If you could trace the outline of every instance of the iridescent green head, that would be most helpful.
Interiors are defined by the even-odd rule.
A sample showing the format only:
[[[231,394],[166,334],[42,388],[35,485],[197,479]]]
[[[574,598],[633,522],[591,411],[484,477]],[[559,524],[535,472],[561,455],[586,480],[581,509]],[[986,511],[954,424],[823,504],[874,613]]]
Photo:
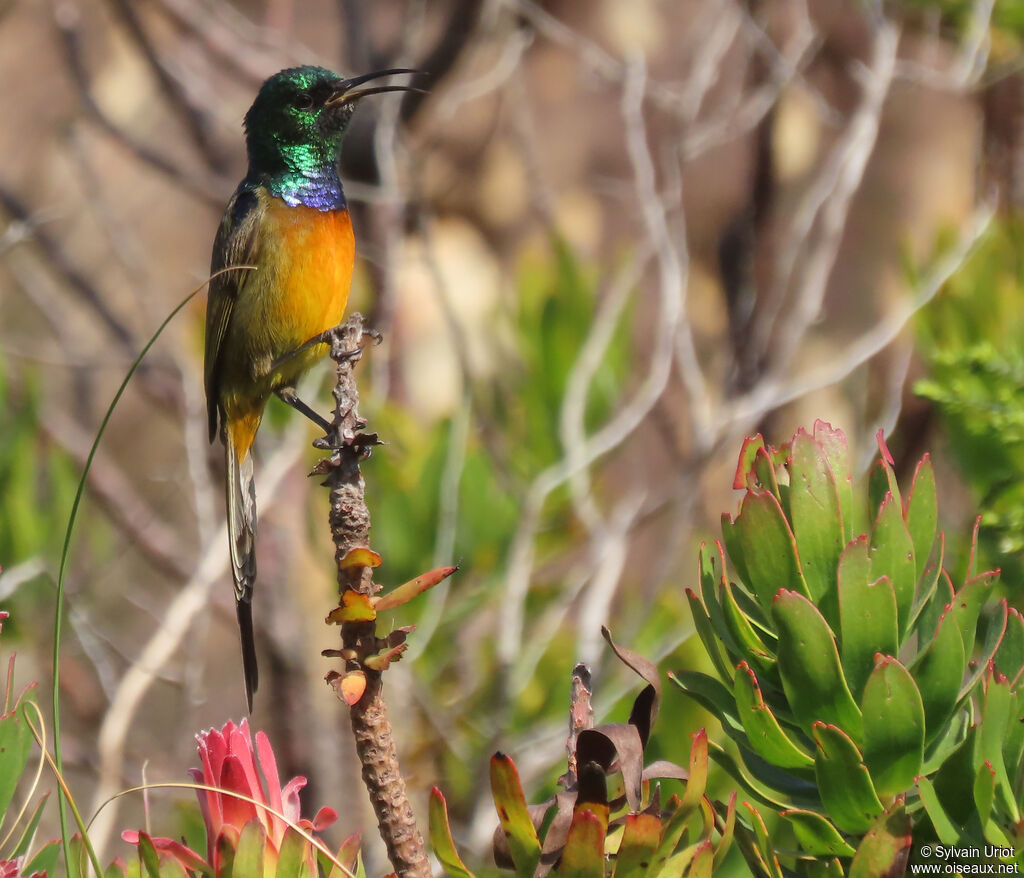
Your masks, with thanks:
[[[348,79],[321,67],[304,66],[283,70],[266,80],[245,117],[246,140],[249,159],[248,182],[264,184],[273,194],[293,204],[302,204],[326,210],[345,206],[337,170],[341,138],[353,114],[356,101],[366,95],[388,91],[413,90],[403,86],[384,86],[359,89],[358,85],[383,76],[414,71],[399,69],[384,70]]]

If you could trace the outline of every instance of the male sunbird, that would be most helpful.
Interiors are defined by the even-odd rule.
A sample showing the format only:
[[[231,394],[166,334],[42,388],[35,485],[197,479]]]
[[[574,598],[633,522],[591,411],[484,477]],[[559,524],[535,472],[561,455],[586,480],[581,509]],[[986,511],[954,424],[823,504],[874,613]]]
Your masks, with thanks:
[[[359,99],[367,95],[392,91],[420,91],[403,85],[358,87],[373,80],[414,70],[388,69],[346,79],[321,67],[305,66],[281,71],[265,81],[244,120],[249,169],[227,206],[214,242],[206,320],[205,383],[211,443],[218,434],[225,447],[227,513],[231,559],[247,701],[250,713],[258,679],[251,604],[256,574],[255,550],[256,514],[251,448],[269,396],[273,393],[323,426],[327,423],[297,398],[294,387],[298,379],[326,350],[326,345],[306,343],[343,321],[354,262],[354,236],[338,170],[340,142]],[[218,274],[230,266],[252,266]]]

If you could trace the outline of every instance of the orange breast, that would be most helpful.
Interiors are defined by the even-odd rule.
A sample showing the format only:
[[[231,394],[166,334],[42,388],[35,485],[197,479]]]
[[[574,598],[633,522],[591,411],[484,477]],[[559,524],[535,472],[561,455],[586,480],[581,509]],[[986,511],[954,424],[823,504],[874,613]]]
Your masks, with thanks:
[[[340,323],[343,319],[348,297],[354,258],[354,237],[348,211],[325,212],[305,207],[288,207],[276,199],[269,199],[264,225],[264,251],[260,259],[260,273],[267,272],[259,307],[268,335],[268,344],[275,360],[296,349],[312,337]]]
[[[243,461],[261,418],[268,397],[276,388],[293,385],[304,372],[327,351],[323,344],[287,360],[307,340],[343,322],[354,262],[354,235],[347,210],[324,212],[304,207],[289,207],[282,201],[262,194],[264,205],[255,260],[257,268],[246,280],[233,307],[231,323],[222,358],[220,394],[232,439]]]

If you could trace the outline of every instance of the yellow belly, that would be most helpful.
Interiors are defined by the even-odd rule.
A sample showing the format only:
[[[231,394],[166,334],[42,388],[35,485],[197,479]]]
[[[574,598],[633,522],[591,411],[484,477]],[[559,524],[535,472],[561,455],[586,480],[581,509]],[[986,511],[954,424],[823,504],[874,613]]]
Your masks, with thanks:
[[[325,212],[303,207],[289,207],[270,197],[261,223],[257,267],[245,284],[233,309],[224,362],[233,364],[222,376],[221,393],[229,431],[242,459],[248,451],[269,395],[277,388],[292,385],[327,349],[321,344],[288,360],[288,356],[310,339],[342,322],[347,304],[354,257],[354,237],[348,211]]]

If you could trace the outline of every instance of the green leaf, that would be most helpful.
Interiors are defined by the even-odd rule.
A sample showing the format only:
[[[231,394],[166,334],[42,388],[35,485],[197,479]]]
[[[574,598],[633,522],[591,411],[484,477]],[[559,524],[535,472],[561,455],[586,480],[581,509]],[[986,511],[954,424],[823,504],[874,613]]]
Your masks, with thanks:
[[[10,853],[10,858],[13,859],[24,856],[30,848],[40,821],[44,807],[49,796],[49,791],[41,796],[32,813],[19,839]]]
[[[945,846],[954,846],[960,840],[960,829],[943,808],[933,785],[929,779],[922,776],[916,781],[920,799],[931,822],[939,841]]]
[[[429,805],[429,834],[432,850],[446,873],[453,878],[473,878],[473,874],[467,869],[457,850],[451,832],[444,796],[437,787],[432,787]]]
[[[541,846],[531,819],[516,767],[510,758],[501,753],[497,753],[490,759],[490,775],[492,794],[499,818],[500,825],[508,841],[510,853],[519,876],[532,876],[540,859]],[[583,826],[580,830],[582,843],[590,829]]]
[[[774,715],[765,703],[755,674],[745,662],[740,662],[734,681],[734,695],[737,711],[751,747],[756,753],[771,764],[785,768],[812,767],[814,760],[810,753],[796,743],[784,732]]]
[[[781,812],[780,816],[790,824],[802,849],[807,853],[817,857],[826,856],[853,856],[855,849],[845,842],[834,826],[823,816],[813,811],[797,809],[791,809]]]
[[[142,865],[145,869],[148,878],[160,878],[160,865],[158,855],[149,835],[143,832],[139,833],[138,849],[140,858]],[[251,875],[257,875],[254,871]]]
[[[19,713],[13,711],[0,718],[0,816],[5,813],[12,799],[21,776],[27,765],[33,739],[24,719]]]
[[[55,875],[61,850],[61,844],[59,840],[52,840],[47,843],[30,859],[25,864],[22,870],[24,874],[30,876],[38,872],[48,875]]]
[[[780,589],[794,589],[804,596],[809,597],[797,553],[795,539],[778,501],[771,493],[748,491],[742,502],[740,512],[735,522],[743,558],[750,578],[746,583],[756,595],[761,606],[769,608],[775,595]]]
[[[554,873],[562,878],[604,878],[604,853],[605,823],[591,811],[585,808],[580,808],[574,814],[559,866]],[[521,876],[531,877],[534,872],[523,872],[519,867],[517,859],[517,873]]]
[[[1002,598],[997,602],[989,604],[982,609],[980,629],[984,631],[985,639],[978,655],[972,660],[973,669],[960,689],[959,698],[961,702],[966,698],[988,671],[990,662],[998,650],[1007,626],[1008,613],[1006,599]]]
[[[839,561],[839,605],[842,665],[843,672],[853,695],[860,698],[864,686],[874,667],[874,657],[877,653],[896,654],[898,649],[897,606],[892,585],[886,577],[871,584],[871,567],[867,537],[863,535],[847,545]]]
[[[944,727],[956,704],[967,661],[963,651],[963,643],[955,621],[950,614],[946,614],[941,619],[935,636],[923,652],[919,654],[911,668],[922,700],[925,716],[926,740],[933,741]]]
[[[801,428],[794,437],[791,448],[790,479],[790,509],[793,531],[800,564],[810,597],[831,624],[837,624],[836,589],[836,574],[839,558],[844,546],[842,518],[836,481],[820,447],[810,435]],[[792,583],[784,583],[783,587],[792,587]]]
[[[688,878],[711,878],[714,861],[714,851],[712,843],[709,839],[696,845],[696,850],[689,868],[686,874]]]
[[[925,716],[921,697],[910,673],[894,657],[882,656],[867,682],[861,702],[864,726],[864,744],[863,759],[869,769],[877,793],[882,796],[891,796],[904,791],[911,786],[920,772],[923,759]]]
[[[765,443],[762,435],[759,433],[752,437],[745,437],[742,443],[733,484],[734,490],[741,490],[757,486],[759,481],[755,469],[755,461],[759,452],[764,452],[767,458]],[[761,487],[768,487],[762,483]]]
[[[916,626],[919,643],[925,644],[934,636],[941,618],[952,604],[955,599],[955,591],[948,573],[944,569],[940,569],[934,595],[922,608]]]
[[[731,631],[727,626],[722,607],[719,602],[716,587],[720,579],[724,579],[724,558],[721,554],[721,547],[717,546],[719,555],[716,566],[716,556],[706,552],[707,546],[702,543],[698,558],[701,598],[713,630],[728,652],[737,656],[742,654],[741,649],[733,639]]]
[[[783,590],[777,595],[772,606],[772,613],[779,635],[778,665],[786,694],[796,718],[809,735],[816,721],[838,724],[856,740],[860,740],[862,732],[860,712],[852,697],[843,674],[833,634],[817,608],[803,596],[791,591]]]
[[[883,501],[871,535],[871,579],[876,580],[884,576],[889,578],[896,600],[898,619],[898,630],[903,630],[903,626],[909,620],[913,603],[917,577],[913,544],[902,515],[898,501],[889,494]]]
[[[775,669],[775,657],[754,628],[746,614],[739,607],[731,586],[726,580],[719,585],[719,602],[722,609],[726,624],[733,637],[734,642],[740,645],[734,660],[745,659],[752,663],[763,673],[771,674],[778,681],[777,673]]]
[[[864,836],[850,865],[848,878],[877,878],[888,875],[896,876],[904,873],[912,839],[910,821],[904,808],[902,799],[899,799],[891,810],[880,817]]]
[[[732,755],[712,740],[709,744],[709,757],[714,761],[749,794],[756,799],[777,810],[786,809],[791,803],[785,798],[780,796],[764,784],[759,781],[740,763],[735,760]]]
[[[749,813],[751,826],[754,832],[758,850],[762,858],[762,863],[766,868],[771,878],[782,878],[782,871],[767,829],[763,819],[755,807],[744,801],[743,804]]]
[[[738,715],[734,698],[727,688],[716,678],[698,671],[669,671],[668,676],[682,691],[700,704],[719,720],[727,733],[734,737],[738,734],[745,737],[745,731]]]
[[[731,681],[733,676],[733,668],[726,655],[721,642],[715,632],[708,612],[700,596],[691,589],[687,588],[685,592],[693,620],[700,639],[717,672],[722,679]]]
[[[951,610],[962,637],[965,655],[970,657],[973,652],[977,630],[977,623],[980,612],[990,592],[997,573],[990,571],[969,579],[953,598]]]
[[[854,742],[837,726],[816,722],[813,732],[818,748],[815,763],[815,772],[821,797],[832,821],[840,830],[853,834],[863,834],[883,812],[869,773]]]
[[[1007,626],[1001,643],[995,657],[996,666],[1000,672],[1007,677],[1014,688],[1024,668],[1024,618],[1019,611],[1011,607],[1008,611]]]
[[[995,772],[989,763],[985,762],[977,767],[975,775],[973,790],[973,796],[979,820],[983,824],[988,821],[991,814],[995,798],[996,782]]]
[[[278,859],[277,870],[275,878],[318,878],[318,874],[310,845],[304,838],[292,829],[287,829],[278,852]]]
[[[233,875],[237,878],[259,878],[263,873],[265,852],[268,844],[266,833],[259,819],[253,818],[242,828],[235,853],[232,870]]]
[[[944,561],[945,540],[944,533],[940,531],[938,554],[935,565],[928,566],[919,578],[919,587],[908,619],[901,632],[901,638],[905,638],[916,628],[920,628],[920,633],[930,635],[935,629],[935,625],[944,605],[947,601],[942,602],[942,606],[935,606],[934,620],[932,624],[926,628],[920,625],[921,614],[933,603],[939,581],[943,574],[942,565]]]
[[[853,538],[853,484],[851,462],[847,441],[843,432],[820,420],[816,420],[813,429],[814,439],[824,452],[835,482],[839,499],[843,527],[842,546]]]
[[[613,878],[647,878],[660,839],[662,826],[660,818],[653,813],[642,812],[627,815],[619,848],[613,867]]]
[[[934,471],[929,455],[925,454],[916,466],[910,494],[906,504],[905,521],[912,540],[917,571],[923,571],[930,555],[936,532],[938,518],[936,485]]]
[[[735,832],[737,791],[733,790],[730,795],[727,810],[725,825],[721,833],[721,837],[714,856],[714,867],[719,869],[727,856],[732,844]]]
[[[680,811],[695,811],[705,793],[708,774],[709,757],[708,750],[708,740],[706,730],[702,728],[691,736],[691,749],[689,759],[689,771],[685,789],[681,802]]]
[[[1020,819],[1015,799],[1013,786],[1003,759],[1003,745],[1008,735],[1011,720],[1017,719],[1010,714],[1014,705],[1008,681],[989,674],[982,699],[981,721],[976,734],[973,761],[975,765],[986,764],[992,769],[996,784],[996,794],[1001,811],[1010,815],[1012,822],[1017,823]],[[1015,773],[1019,766],[1013,765]]]

